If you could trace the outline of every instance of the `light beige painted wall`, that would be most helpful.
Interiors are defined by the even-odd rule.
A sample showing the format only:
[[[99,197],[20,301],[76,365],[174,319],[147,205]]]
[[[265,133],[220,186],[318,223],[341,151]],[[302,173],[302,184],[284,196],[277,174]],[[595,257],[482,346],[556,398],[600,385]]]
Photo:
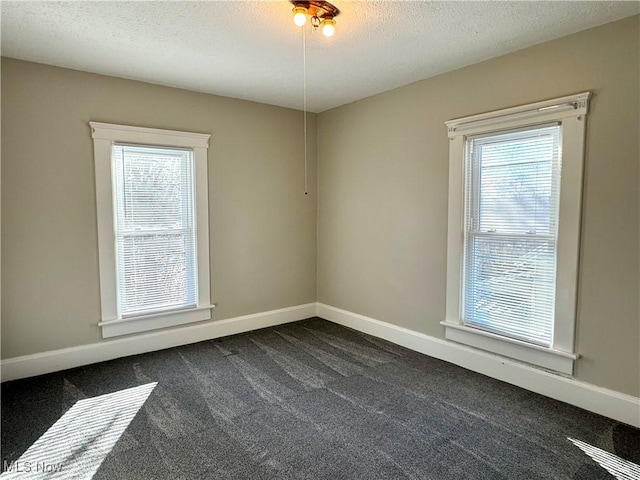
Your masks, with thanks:
[[[446,120],[589,90],[594,93],[588,123],[576,348],[582,357],[576,364],[577,379],[636,396],[640,394],[639,234],[640,84],[639,65],[640,17],[636,16],[436,77],[319,114],[318,301],[443,339],[443,328],[439,324],[445,315],[448,155]]]
[[[448,145],[444,120],[587,90],[594,92],[588,127],[577,344],[581,356],[576,371],[578,379],[634,395],[640,394],[639,233],[639,130],[639,17],[631,18],[452,72],[321,114],[318,127],[320,164],[318,213],[317,300],[441,338],[445,301]],[[315,301],[316,297],[316,239],[315,138],[311,138],[310,196],[302,196],[303,152],[300,112],[276,107],[18,61],[2,59],[2,359],[11,357],[100,341],[98,267],[92,149],[88,120],[213,133],[209,153],[211,209],[212,297],[220,306],[213,313],[219,319]],[[311,115],[310,132],[315,130],[316,115]]]
[[[315,134],[310,135],[310,195],[304,197],[302,112],[288,109],[13,60],[2,59],[2,79],[2,358],[11,357],[101,341],[97,323],[100,317],[97,235],[92,141],[88,124],[89,120],[207,133],[212,134],[209,158],[210,219],[212,300],[217,303],[214,320],[313,302],[316,297],[316,219]],[[309,129],[315,133],[317,115],[310,115]]]

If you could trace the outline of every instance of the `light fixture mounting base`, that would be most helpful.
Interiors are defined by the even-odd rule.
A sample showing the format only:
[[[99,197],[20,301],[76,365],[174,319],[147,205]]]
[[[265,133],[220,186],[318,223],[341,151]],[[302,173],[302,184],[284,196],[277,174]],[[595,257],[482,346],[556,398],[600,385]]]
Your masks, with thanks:
[[[290,0],[290,3],[297,7],[302,7],[306,8],[309,15],[320,19],[329,18],[335,18],[340,12],[340,10],[329,2],[322,0],[310,0],[306,1]]]

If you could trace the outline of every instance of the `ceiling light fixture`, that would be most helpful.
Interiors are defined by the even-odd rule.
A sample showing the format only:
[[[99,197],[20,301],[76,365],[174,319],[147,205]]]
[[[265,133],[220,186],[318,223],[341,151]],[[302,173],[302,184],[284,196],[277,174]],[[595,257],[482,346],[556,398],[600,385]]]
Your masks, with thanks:
[[[325,36],[330,37],[335,33],[335,29],[336,21],[331,18],[327,18],[322,20],[320,26],[322,29],[322,31]]]
[[[295,6],[293,9],[293,15],[294,13],[293,20],[295,25],[300,27],[304,26],[307,20],[307,10],[305,7],[299,6]]]
[[[312,0],[306,1],[290,0],[294,6],[293,10],[294,18],[294,24],[300,27],[306,25],[307,16],[310,17],[314,31],[320,27],[324,35],[328,37],[332,36],[335,32],[336,23],[334,19],[340,12],[339,9],[327,1],[321,0]]]
[[[336,23],[334,19],[340,12],[338,8],[326,1],[320,0],[311,0],[307,1],[289,0],[294,5],[293,12],[293,19],[295,26],[302,27],[307,23],[307,16],[310,17],[312,27],[314,32],[320,27],[325,37],[331,37],[335,32]],[[308,195],[308,157],[307,134],[307,94],[306,71],[306,38],[305,29],[301,28],[302,36],[303,84],[303,121],[304,155],[304,195]]]

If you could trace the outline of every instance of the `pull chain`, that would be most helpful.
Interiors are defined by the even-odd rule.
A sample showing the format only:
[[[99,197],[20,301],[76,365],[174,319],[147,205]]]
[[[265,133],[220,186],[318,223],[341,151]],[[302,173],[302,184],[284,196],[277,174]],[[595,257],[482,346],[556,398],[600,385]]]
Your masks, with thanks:
[[[303,121],[304,137],[304,194],[308,196],[308,170],[307,147],[307,98],[306,75],[306,40],[305,27],[301,28],[302,32],[303,54],[303,113],[304,117]]]

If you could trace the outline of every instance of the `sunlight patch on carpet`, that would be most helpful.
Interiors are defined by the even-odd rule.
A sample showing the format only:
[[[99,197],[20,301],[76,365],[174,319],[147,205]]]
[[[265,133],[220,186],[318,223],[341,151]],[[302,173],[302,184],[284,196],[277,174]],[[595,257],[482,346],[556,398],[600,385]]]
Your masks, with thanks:
[[[5,466],[6,470],[0,477],[3,480],[16,479],[20,480],[53,479],[57,480],[80,479],[91,479],[99,467],[145,402],[158,383],[154,382],[143,385],[78,401],[27,450],[19,459]]]
[[[636,480],[640,479],[640,466],[632,462],[619,457],[618,456],[579,440],[568,437],[569,440],[602,467],[619,480]]]

